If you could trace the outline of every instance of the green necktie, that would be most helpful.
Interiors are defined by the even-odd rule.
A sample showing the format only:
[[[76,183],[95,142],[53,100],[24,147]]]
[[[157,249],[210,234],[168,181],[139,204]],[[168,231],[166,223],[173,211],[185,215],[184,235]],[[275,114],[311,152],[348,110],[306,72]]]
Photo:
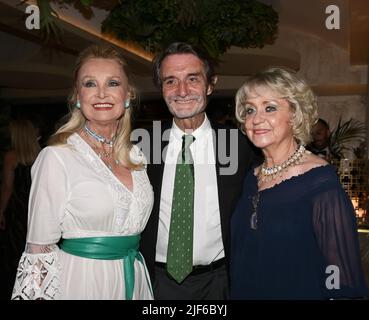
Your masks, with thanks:
[[[167,271],[179,284],[192,272],[193,254],[193,222],[194,200],[194,174],[193,159],[189,147],[195,139],[192,135],[182,135],[182,149],[179,154],[177,161],[174,185],[171,216],[171,220],[167,253]]]

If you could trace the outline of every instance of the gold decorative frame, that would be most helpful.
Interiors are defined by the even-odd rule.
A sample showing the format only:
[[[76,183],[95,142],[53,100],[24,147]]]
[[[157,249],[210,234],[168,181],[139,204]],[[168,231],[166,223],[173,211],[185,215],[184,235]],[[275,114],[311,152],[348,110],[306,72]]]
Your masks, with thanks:
[[[332,161],[332,164],[336,166],[340,180],[344,189],[349,196],[353,204],[355,210],[358,226],[360,228],[369,229],[369,218],[368,214],[369,210],[369,202],[368,200],[369,192],[368,188],[369,184],[369,160],[361,159],[349,160],[351,159],[343,159],[339,161]]]

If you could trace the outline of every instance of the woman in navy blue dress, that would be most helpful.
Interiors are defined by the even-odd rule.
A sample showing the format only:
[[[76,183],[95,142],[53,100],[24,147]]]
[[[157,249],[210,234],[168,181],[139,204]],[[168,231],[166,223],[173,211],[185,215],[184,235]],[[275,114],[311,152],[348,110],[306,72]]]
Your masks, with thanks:
[[[340,183],[334,167],[308,151],[303,147],[309,142],[311,129],[317,118],[316,98],[306,83],[293,74],[281,68],[272,68],[252,76],[238,91],[236,97],[236,115],[248,137],[255,146],[261,149],[264,155],[264,162],[254,166],[245,178],[243,192],[233,215],[231,223],[231,254],[230,259],[231,299],[304,299],[359,298],[368,295],[362,270],[354,211],[351,202]]]

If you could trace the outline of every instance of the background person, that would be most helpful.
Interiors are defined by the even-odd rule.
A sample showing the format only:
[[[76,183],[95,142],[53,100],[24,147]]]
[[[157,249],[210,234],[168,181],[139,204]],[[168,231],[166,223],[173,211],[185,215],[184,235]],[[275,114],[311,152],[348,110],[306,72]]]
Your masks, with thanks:
[[[232,217],[231,228],[231,255],[230,270],[232,299],[317,299],[362,297],[368,294],[364,279],[361,263],[355,216],[351,202],[341,185],[334,167],[319,157],[308,152],[303,146],[310,140],[311,128],[317,117],[316,99],[309,87],[294,74],[280,68],[271,68],[250,77],[236,93],[236,115],[251,142],[262,150],[264,157],[263,163],[249,171],[244,182],[243,192]]]
[[[24,119],[13,119],[9,125],[11,149],[5,153],[4,158],[2,172],[2,180],[0,202],[0,229],[4,230],[1,239],[1,276],[3,279],[1,287],[1,296],[10,299],[12,287],[14,283],[17,266],[25,245],[27,226],[28,201],[31,184],[31,178],[30,169],[40,150],[40,146],[38,142],[38,132],[30,120]]]
[[[331,161],[332,155],[329,147],[330,131],[328,123],[324,119],[319,118],[315,124],[312,129],[312,138],[311,142],[307,147],[308,150],[329,162]]]
[[[241,189],[242,179],[252,160],[253,153],[247,141],[238,130],[209,121],[205,113],[208,97],[212,93],[216,80],[210,61],[199,51],[186,43],[172,43],[154,60],[154,81],[160,89],[169,110],[173,116],[173,121],[161,127],[162,131],[159,135],[170,130],[167,140],[162,138],[160,146],[152,145],[151,150],[166,150],[166,155],[160,158],[159,163],[148,164],[148,174],[154,190],[154,204],[153,211],[142,238],[142,251],[148,264],[154,284],[155,299],[226,299],[228,295],[228,279],[226,266],[228,255],[228,233],[230,216]],[[231,174],[221,174],[223,168],[231,164],[221,162],[220,155],[227,153],[235,164],[235,171]],[[222,141],[220,134],[221,130],[225,135]]]
[[[151,299],[152,295],[149,277],[141,254],[137,251],[141,232],[144,228],[152,208],[153,194],[138,148],[133,148],[130,142],[132,101],[135,97],[123,55],[113,47],[96,45],[88,48],[81,53],[76,63],[73,88],[69,102],[72,108],[70,120],[57,131],[46,148],[39,155],[32,169],[32,186],[30,195],[29,218],[26,250],[20,261],[12,299]]]

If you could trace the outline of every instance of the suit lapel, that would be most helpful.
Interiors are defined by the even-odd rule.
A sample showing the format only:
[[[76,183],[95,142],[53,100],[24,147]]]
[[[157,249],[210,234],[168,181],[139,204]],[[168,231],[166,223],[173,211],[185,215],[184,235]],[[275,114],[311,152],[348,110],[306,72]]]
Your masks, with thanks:
[[[219,159],[219,155],[218,148],[219,150],[218,141],[218,134],[219,126],[216,125],[218,124],[212,123],[211,124],[213,131],[213,143],[214,149],[215,155],[214,153],[215,160],[216,174],[218,193],[218,198],[219,208],[221,219],[222,221],[222,214],[224,211],[223,205],[224,201],[222,201],[222,197],[226,194],[226,190],[224,189],[224,185],[222,175],[220,175],[220,167],[221,167]]]
[[[164,164],[165,157],[163,154],[164,149],[168,146],[169,140],[167,139],[163,140],[162,138],[165,131],[171,128],[171,123],[165,123],[161,126],[160,139],[160,159],[154,159],[153,153],[158,151],[152,150],[159,145],[152,140],[151,147],[152,147],[151,154],[151,160],[155,162],[147,168],[150,170],[149,174],[151,183],[153,187],[155,194],[155,201],[153,210],[151,214],[157,215],[157,219],[159,217],[160,205],[161,193],[162,187],[163,175],[165,163]],[[155,139],[154,134],[152,139]],[[169,138],[169,133],[167,137]],[[167,132],[170,133],[170,131]]]

